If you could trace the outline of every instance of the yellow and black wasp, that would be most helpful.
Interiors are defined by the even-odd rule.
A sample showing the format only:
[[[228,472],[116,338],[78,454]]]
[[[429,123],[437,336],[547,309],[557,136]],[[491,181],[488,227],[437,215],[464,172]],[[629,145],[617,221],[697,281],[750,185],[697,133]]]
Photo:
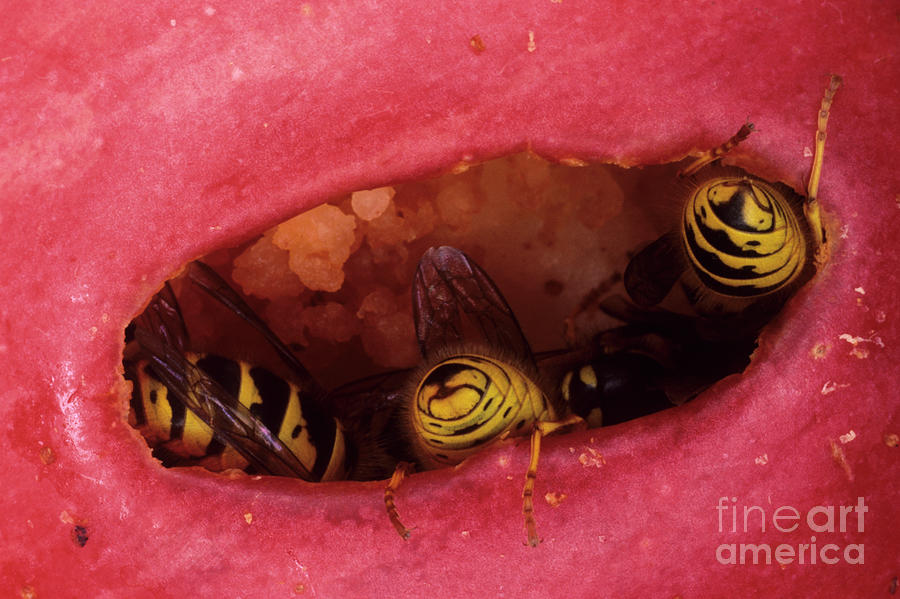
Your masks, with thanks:
[[[615,293],[598,300],[597,293],[591,292],[565,321],[565,336],[570,348],[568,354],[563,354],[563,371],[556,365],[552,371],[558,380],[561,376],[560,391],[576,412],[600,408],[585,417],[590,426],[609,426],[687,402],[727,376],[744,371],[757,344],[755,335],[735,333],[740,327],[723,327],[723,321],[668,310],[643,308]],[[604,314],[625,324],[595,333],[585,342],[576,336],[575,317],[595,303]],[[581,360],[572,362],[566,355],[582,355]],[[542,371],[551,370],[542,360]]]
[[[726,349],[696,338],[691,321],[672,316],[632,315],[622,310],[615,314],[630,323],[595,336],[592,347],[535,357],[512,310],[488,274],[463,252],[447,246],[429,249],[420,260],[413,284],[413,302],[416,333],[424,362],[408,382],[409,389],[398,408],[397,430],[402,432],[414,466],[423,470],[455,465],[489,445],[510,436],[530,436],[532,453],[523,490],[523,511],[528,542],[533,547],[539,543],[534,516],[533,496],[542,436],[577,425],[597,426],[615,424],[667,408],[692,396],[716,380],[745,367],[749,349],[732,345]],[[386,491],[385,500],[391,521],[404,539],[410,532],[400,521],[393,494],[408,470],[401,463]],[[706,360],[702,372],[690,365]]]
[[[135,321],[134,339],[137,347],[126,360],[126,375],[132,382],[131,419],[166,465],[208,464],[215,459],[219,469],[250,467],[258,473],[296,477],[309,481],[386,478],[395,465],[376,441],[377,431],[349,428],[336,417],[325,402],[327,395],[289,349],[236,292],[214,271],[200,262],[189,264],[185,278],[253,327],[272,346],[291,374],[285,379],[264,368],[243,361],[191,351],[189,335],[176,297],[168,282]],[[368,411],[374,414],[378,405]]]
[[[221,467],[249,467],[257,473],[296,477],[309,481],[391,479],[384,493],[390,521],[405,539],[410,533],[401,523],[394,502],[394,493],[410,467],[429,469],[457,464],[490,444],[509,436],[531,436],[532,455],[523,491],[523,511],[529,544],[538,545],[532,499],[542,436],[583,421],[593,426],[614,424],[673,406],[681,392],[673,381],[689,384],[681,355],[697,356],[689,330],[673,319],[651,320],[622,312],[619,317],[633,322],[595,337],[594,347],[535,358],[510,307],[488,274],[459,249],[442,247],[429,249],[421,259],[412,288],[416,333],[425,362],[415,371],[394,371],[353,382],[330,392],[324,391],[288,348],[222,278],[201,262],[188,265],[186,279],[254,328],[276,352],[292,374],[286,379],[243,361],[192,352],[188,332],[176,297],[168,283],[151,301],[145,312],[134,321],[136,350],[126,361],[126,375],[133,381],[132,420],[167,465],[198,464],[216,457]]]
[[[733,336],[753,336],[814,273],[818,263],[824,260],[825,231],[820,214],[817,195],[823,160],[827,120],[834,95],[841,82],[840,76],[832,76],[819,110],[813,163],[805,199],[784,184],[765,181],[737,167],[712,164],[730,151],[753,132],[753,124],[747,123],[724,144],[700,156],[679,172],[682,182],[673,201],[684,205],[679,225],[640,251],[629,263],[624,276],[625,288],[632,300],[642,307],[659,305],[679,280],[698,315],[716,320],[723,319],[716,332]]]
[[[523,510],[529,545],[539,544],[533,513],[533,493],[542,436],[580,421],[556,395],[547,393],[531,349],[511,309],[490,277],[462,251],[445,246],[428,249],[420,260],[413,283],[413,307],[416,332],[424,362],[412,377],[397,419],[416,469],[431,469],[455,465],[488,446],[508,436],[530,436],[532,451],[523,494]],[[394,502],[394,492],[408,470],[406,464],[400,463],[386,491],[385,501],[391,521],[403,538],[409,538],[409,530],[401,523]]]

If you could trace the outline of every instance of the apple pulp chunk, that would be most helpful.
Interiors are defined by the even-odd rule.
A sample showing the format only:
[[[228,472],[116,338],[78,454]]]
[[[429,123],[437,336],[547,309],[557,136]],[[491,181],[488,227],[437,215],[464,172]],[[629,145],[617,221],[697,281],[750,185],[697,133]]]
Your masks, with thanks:
[[[301,362],[328,388],[387,369],[412,367],[420,360],[412,319],[411,286],[418,259],[430,246],[451,245],[466,252],[489,273],[508,301],[535,352],[564,348],[563,321],[593,287],[619,280],[633,250],[669,228],[680,207],[665,205],[675,181],[676,164],[627,169],[603,164],[572,166],[549,162],[527,152],[492,160],[435,178],[351,193],[331,200],[278,225],[238,248],[218,251],[203,258],[235,286],[282,339],[296,349]],[[244,359],[271,355],[258,341],[241,335],[208,314],[220,314],[207,298],[185,293],[183,309],[195,343]],[[584,337],[617,323],[594,310],[579,318],[579,333]],[[622,293],[621,284],[609,288]]]

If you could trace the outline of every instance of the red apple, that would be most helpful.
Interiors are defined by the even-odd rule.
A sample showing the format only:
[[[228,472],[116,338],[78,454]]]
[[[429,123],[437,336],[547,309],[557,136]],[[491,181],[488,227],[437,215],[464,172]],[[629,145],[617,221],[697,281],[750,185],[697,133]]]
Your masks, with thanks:
[[[544,0],[484,3],[259,3],[223,0],[206,3],[32,3],[7,6],[0,29],[0,136],[2,252],[0,264],[0,445],[3,449],[0,581],[8,593],[25,597],[142,596],[464,596],[885,596],[897,586],[898,375],[899,176],[895,163],[898,65],[897,8],[889,3],[591,3]],[[397,496],[406,522],[417,526],[410,541],[401,541],[384,516],[381,482],[311,485],[298,480],[223,476],[161,468],[126,421],[126,388],[121,377],[122,330],[164,280],[193,257],[238,241],[334,194],[404,180],[530,146],[542,155],[635,165],[663,162],[718,144],[749,116],[760,130],[735,152],[735,161],[772,180],[804,188],[820,98],[831,72],[845,76],[833,108],[820,196],[831,230],[832,259],[766,331],[748,372],[722,382],[691,405],[624,425],[547,440],[537,490],[567,495],[557,508],[538,501],[539,548],[524,547],[519,496],[528,444],[507,444],[453,468],[414,476]],[[791,563],[724,565],[725,544],[791,546]],[[845,506],[846,531],[826,531],[828,506]],[[743,507],[751,508],[747,533],[743,529]]]

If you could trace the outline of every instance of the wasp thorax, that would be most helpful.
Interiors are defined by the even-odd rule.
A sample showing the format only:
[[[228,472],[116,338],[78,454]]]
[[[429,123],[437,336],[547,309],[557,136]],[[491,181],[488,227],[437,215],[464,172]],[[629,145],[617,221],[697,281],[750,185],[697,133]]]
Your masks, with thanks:
[[[806,261],[806,240],[797,217],[790,207],[783,191],[759,179],[748,177],[719,177],[701,184],[685,205],[683,239],[690,263],[700,280],[713,291],[729,296],[750,297],[771,293],[794,281]]]
[[[774,224],[773,199],[767,190],[753,184],[751,180],[745,178],[737,181],[726,180],[709,186],[708,191],[708,201],[713,214],[723,223],[727,223],[737,230],[749,232],[758,232],[771,231]]]
[[[481,355],[459,355],[445,359],[427,371],[415,390],[415,408],[412,416],[420,451],[430,461],[443,464],[456,464],[508,431],[512,434],[526,431],[531,423],[548,418],[549,408],[545,396],[531,378],[515,365]]]

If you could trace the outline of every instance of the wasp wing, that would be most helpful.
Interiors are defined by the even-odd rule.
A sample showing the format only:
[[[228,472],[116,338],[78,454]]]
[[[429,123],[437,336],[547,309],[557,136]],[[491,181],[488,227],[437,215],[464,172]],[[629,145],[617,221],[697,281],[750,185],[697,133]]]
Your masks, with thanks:
[[[302,389],[315,397],[320,398],[324,396],[324,392],[311,374],[301,363],[287,346],[246,302],[222,277],[206,264],[198,261],[192,263],[188,269],[188,277],[205,292],[247,322],[262,335],[276,351],[281,359],[291,370],[294,375],[294,382]]]
[[[143,312],[135,320],[135,326],[155,335],[165,344],[183,353],[189,348],[189,339],[187,329],[177,299],[168,281],[161,290],[156,294]]]
[[[653,306],[661,302],[684,272],[684,262],[677,233],[671,232],[662,236],[644,248],[629,262],[624,275],[625,288],[633,301],[642,306]]]
[[[189,361],[183,352],[166,342],[164,337],[138,327],[134,335],[148,361],[156,378],[180,401],[210,427],[221,441],[233,447],[261,473],[314,480],[311,473],[271,430],[232,394],[227,391],[204,371]]]
[[[445,348],[474,343],[493,348],[502,348],[533,366],[534,360],[530,347],[515,316],[500,291],[485,271],[461,250],[447,246],[429,248],[420,260],[414,279],[413,290],[413,307],[417,338],[423,355],[427,358],[432,358]]]

